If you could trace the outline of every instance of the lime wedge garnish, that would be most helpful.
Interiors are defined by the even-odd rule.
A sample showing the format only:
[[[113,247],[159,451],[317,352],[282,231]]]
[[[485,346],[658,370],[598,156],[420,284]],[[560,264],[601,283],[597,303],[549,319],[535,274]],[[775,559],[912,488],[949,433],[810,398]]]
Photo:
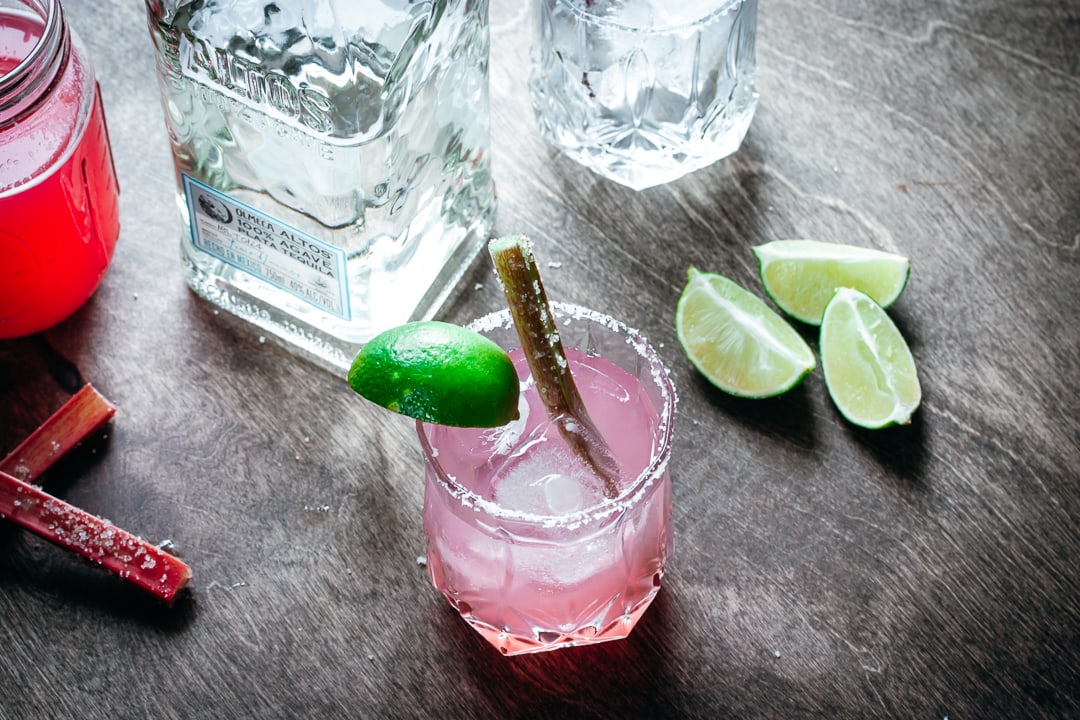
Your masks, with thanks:
[[[783,393],[798,384],[815,366],[814,354],[799,334],[761,299],[721,275],[701,272],[691,266],[688,272],[688,282],[679,300],[676,311],[676,327],[678,339],[691,362],[712,384],[728,393],[742,397],[763,398]]]
[[[356,356],[348,374],[348,381],[353,390],[382,407],[429,423],[465,427],[496,427],[511,421],[517,414],[519,381],[512,362],[506,352],[491,340],[475,332],[456,325],[435,321],[410,323],[385,331],[366,343]]]
[[[859,426],[874,429],[897,424],[907,424],[921,401],[921,390],[913,357],[903,337],[882,307],[864,293],[848,288],[838,290],[826,306],[821,325],[819,346],[826,385],[829,393],[837,407],[846,419]]]
[[[772,241],[752,249],[758,259],[760,276],[766,293],[787,314],[808,324],[819,325],[826,305],[837,288],[848,287],[861,291],[873,299],[882,307],[890,306],[904,290],[910,273],[910,264],[907,257],[867,248],[808,240]]]

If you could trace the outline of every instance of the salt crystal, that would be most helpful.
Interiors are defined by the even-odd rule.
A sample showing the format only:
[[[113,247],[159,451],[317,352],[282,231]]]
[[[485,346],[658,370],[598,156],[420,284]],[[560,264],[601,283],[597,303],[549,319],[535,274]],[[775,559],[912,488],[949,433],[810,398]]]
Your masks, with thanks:
[[[421,555],[416,558],[416,562],[418,566],[424,567],[427,563],[427,559],[425,555]]]

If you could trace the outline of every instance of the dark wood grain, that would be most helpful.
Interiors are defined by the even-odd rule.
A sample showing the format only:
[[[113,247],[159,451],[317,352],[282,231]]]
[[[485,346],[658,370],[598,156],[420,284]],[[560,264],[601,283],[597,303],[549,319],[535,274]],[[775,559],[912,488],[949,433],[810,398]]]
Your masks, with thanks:
[[[191,592],[170,610],[34,536],[0,522],[0,718],[279,718],[325,717],[1080,718],[1080,325],[1080,9],[1075,2],[774,0],[760,6],[761,104],[744,146],[736,156],[669,185],[637,193],[598,178],[549,149],[534,131],[525,88],[529,16],[524,3],[495,0],[492,10],[493,159],[499,196],[497,231],[532,236],[550,298],[602,308],[644,331],[668,361],[681,396],[673,460],[675,552],[662,592],[629,641],[532,657],[504,659],[461,621],[431,587],[422,564],[420,456],[411,422],[364,404],[339,378],[311,367],[216,314],[187,291],[181,276],[172,174],[141,3],[67,3],[68,16],[97,63],[121,186],[122,232],[113,267],[91,302],[70,319],[36,338],[0,342],[0,453],[13,447],[86,380],[120,408],[109,429],[41,479],[47,490],[154,542],[170,538],[196,572]],[[800,236],[896,250],[912,257],[912,282],[891,313],[913,348],[924,389],[924,402],[910,427],[870,433],[846,424],[830,403],[819,370],[790,394],[764,402],[732,399],[706,385],[681,355],[673,330],[674,307],[690,264],[758,288],[751,245]],[[439,317],[462,322],[503,305],[493,272],[481,255]]]

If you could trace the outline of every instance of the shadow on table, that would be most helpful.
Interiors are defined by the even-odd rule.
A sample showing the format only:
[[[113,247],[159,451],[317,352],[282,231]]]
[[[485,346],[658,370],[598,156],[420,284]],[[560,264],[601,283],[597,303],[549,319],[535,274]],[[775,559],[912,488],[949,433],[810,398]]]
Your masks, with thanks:
[[[921,492],[927,489],[923,469],[925,454],[925,410],[917,409],[909,424],[871,430],[850,424],[836,411],[837,419],[847,428],[849,436],[870,452],[889,477],[895,480],[901,490]],[[918,333],[918,323],[907,316],[903,309],[895,306],[889,309],[889,314],[914,354],[917,369],[919,364],[919,350],[921,343]],[[920,376],[924,402],[927,396],[926,377]]]
[[[917,410],[909,425],[897,426],[875,430],[870,430],[853,426],[849,430],[850,436],[871,453],[888,476],[896,481],[902,490],[917,491],[921,492],[927,488],[923,471],[924,455],[924,426],[923,413]]]
[[[179,632],[189,626],[195,619],[197,608],[194,596],[187,590],[181,591],[171,607],[144,591],[83,559],[35,538],[26,540],[16,537],[21,531],[9,523],[3,523],[0,532],[0,588],[9,587],[11,595],[48,596],[46,606],[69,605],[95,609],[118,620],[156,628],[165,633]]]
[[[627,639],[530,655],[503,657],[476,633],[470,630],[468,642],[456,643],[461,655],[457,660],[488,702],[491,717],[589,717],[594,716],[639,718],[663,716],[681,702],[672,695],[683,686],[669,665],[673,654],[668,641],[678,628],[675,606],[666,592],[660,592],[635,629]],[[447,622],[461,623],[457,614],[448,608]]]
[[[693,380],[710,405],[721,410],[729,419],[757,432],[782,436],[802,447],[811,448],[814,443],[815,414],[808,386],[814,384],[811,378],[780,396],[762,399],[741,398],[726,393],[713,386],[702,374],[694,372]]]
[[[95,608],[120,619],[154,627],[167,632],[180,631],[193,621],[196,612],[195,597],[187,590],[182,591],[171,608],[153,596],[83,558],[48,542],[6,520],[0,520],[0,589],[10,585],[13,593],[47,594],[53,604],[60,602]],[[64,499],[94,464],[107,453],[111,433],[107,430],[98,433],[69,452],[35,483],[53,495]]]
[[[23,559],[10,557],[17,541],[6,523],[0,531],[0,551],[5,557],[0,563],[0,587],[15,586],[23,594],[48,596],[50,605],[74,605],[96,609],[121,621],[152,627],[167,633],[180,632],[194,622],[197,612],[195,599],[189,590],[181,591],[171,607],[144,591],[91,564],[58,548],[44,547],[28,552],[19,552]]]

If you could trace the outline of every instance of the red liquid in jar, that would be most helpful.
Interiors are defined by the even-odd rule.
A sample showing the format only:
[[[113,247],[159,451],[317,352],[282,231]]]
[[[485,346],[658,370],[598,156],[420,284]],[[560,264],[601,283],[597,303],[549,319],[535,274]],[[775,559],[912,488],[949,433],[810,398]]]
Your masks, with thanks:
[[[111,261],[119,231],[118,191],[99,90],[74,38],[72,50],[48,93],[29,113],[0,128],[0,339],[24,336],[52,326],[82,306],[97,287]],[[41,18],[0,13],[0,76],[13,70],[40,38],[43,27]]]

